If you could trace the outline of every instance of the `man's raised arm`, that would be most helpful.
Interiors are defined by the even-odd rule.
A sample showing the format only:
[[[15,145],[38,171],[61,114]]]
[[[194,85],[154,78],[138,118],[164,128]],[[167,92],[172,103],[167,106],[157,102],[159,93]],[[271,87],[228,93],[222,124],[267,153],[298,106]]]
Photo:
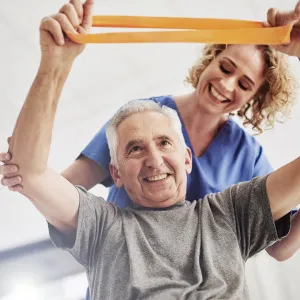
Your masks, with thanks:
[[[292,162],[286,165],[270,175],[267,180],[267,190],[271,207],[274,220],[278,219],[295,208],[300,202],[300,157]],[[294,9],[290,11],[280,11],[274,8],[269,9],[267,16],[267,20],[266,25],[274,27],[276,26],[293,25],[290,36],[291,42],[287,45],[274,45],[275,49],[291,56],[295,56],[300,58],[300,1],[298,1]],[[300,223],[296,223],[292,230],[299,232],[298,226]],[[296,245],[300,243],[295,240]],[[294,248],[295,245],[290,245]]]
[[[58,14],[43,19],[40,26],[41,61],[39,69],[17,121],[10,143],[9,151],[12,155],[12,160],[8,163],[18,165],[23,187],[22,193],[28,197],[49,222],[60,231],[67,231],[75,229],[77,225],[77,215],[79,203],[79,196],[75,187],[57,173],[47,167],[48,158],[54,120],[59,97],[74,60],[84,49],[83,45],[75,44],[64,36],[66,31],[85,33],[89,30],[91,25],[93,0],[88,0],[82,5],[79,0],[75,0],[63,6]]]
[[[267,191],[274,221],[280,218],[295,208],[300,202],[300,158],[297,159],[282,167],[271,174],[269,176],[267,179]]]

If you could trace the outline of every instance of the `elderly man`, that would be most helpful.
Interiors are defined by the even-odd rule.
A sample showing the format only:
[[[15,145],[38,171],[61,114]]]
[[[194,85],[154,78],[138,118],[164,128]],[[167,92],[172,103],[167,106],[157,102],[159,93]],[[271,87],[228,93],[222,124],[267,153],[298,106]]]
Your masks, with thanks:
[[[47,162],[55,113],[61,91],[74,59],[83,49],[82,44],[72,48],[67,55],[58,44],[64,43],[67,48],[69,41],[61,42],[59,20],[49,18],[43,20],[41,26],[41,40],[42,58],[39,70],[18,119],[10,144],[9,152],[13,155],[9,163],[19,166],[18,174],[22,177],[22,193],[29,198],[48,221],[51,238],[57,246],[68,250],[86,269],[90,284],[92,299],[248,299],[243,265],[248,258],[286,235],[290,225],[289,211],[300,203],[300,158],[268,176],[236,185],[221,193],[208,195],[201,201],[185,203],[186,185],[186,174],[191,171],[191,153],[184,142],[178,117],[175,112],[150,101],[132,102],[124,106],[113,118],[108,128],[107,134],[111,157],[111,173],[117,187],[124,186],[135,205],[132,209],[120,209],[89,193],[80,187],[75,187],[60,175],[47,167]],[[84,3],[81,25],[76,29],[84,33],[91,25],[91,0]]]
[[[152,101],[135,101],[124,106],[111,121],[107,133],[112,160],[111,172],[117,186],[124,186],[135,204],[135,209],[122,209],[71,184],[62,177],[46,167],[47,152],[42,145],[49,144],[51,130],[47,129],[54,115],[53,103],[49,98],[42,101],[33,94],[28,99],[19,118],[12,141],[12,153],[23,177],[23,192],[48,220],[51,238],[57,246],[68,250],[86,269],[90,285],[92,299],[248,299],[243,265],[248,258],[284,236],[289,230],[289,216],[282,217],[299,201],[299,173],[300,159],[268,177],[259,178],[232,187],[222,193],[209,195],[201,201],[185,202],[186,186],[186,174],[191,171],[191,152],[185,145],[177,114],[169,108],[160,106]],[[28,128],[33,136],[32,143],[25,143],[24,134]],[[40,130],[33,129],[34,124],[40,124]],[[31,163],[27,163],[32,150]],[[277,230],[273,220],[278,220]],[[291,181],[293,173],[298,176]],[[281,173],[285,175],[282,183]]]

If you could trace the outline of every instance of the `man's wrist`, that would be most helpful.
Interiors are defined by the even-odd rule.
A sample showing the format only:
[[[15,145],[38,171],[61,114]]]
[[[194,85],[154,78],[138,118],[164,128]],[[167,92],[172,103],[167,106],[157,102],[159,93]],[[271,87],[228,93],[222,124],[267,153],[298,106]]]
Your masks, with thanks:
[[[64,63],[48,60],[50,59],[43,59],[42,57],[38,71],[38,76],[46,76],[49,78],[56,79],[65,78],[69,73],[72,66],[73,62],[64,62]]]
[[[59,65],[54,64],[50,64],[47,62],[41,62],[41,63],[38,70],[37,77],[42,81],[49,82],[51,81],[52,83],[55,82],[58,84],[65,81],[69,73],[72,66],[72,64],[64,64],[66,63]]]

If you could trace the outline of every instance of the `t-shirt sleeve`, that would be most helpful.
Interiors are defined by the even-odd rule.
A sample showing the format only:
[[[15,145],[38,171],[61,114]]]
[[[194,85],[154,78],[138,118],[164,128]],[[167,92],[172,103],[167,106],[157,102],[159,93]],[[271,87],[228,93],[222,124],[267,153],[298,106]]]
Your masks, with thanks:
[[[268,175],[269,174],[272,172],[273,172],[273,168],[264,153],[263,149],[261,145],[259,145],[258,150],[258,151],[255,163],[254,170],[253,178],[255,177]]]
[[[106,129],[110,121],[110,119],[97,133],[89,143],[80,154],[94,161],[101,167],[106,171],[107,175],[105,179],[101,182],[104,186],[108,187],[112,185],[113,185],[113,180],[110,174],[109,166],[111,158],[110,156],[109,149],[106,136]]]
[[[88,268],[99,254],[99,246],[103,237],[104,237],[107,230],[113,222],[121,222],[120,209],[107,202],[102,198],[94,196],[93,194],[89,193],[83,188],[77,187],[79,194],[79,200],[78,223],[76,231],[73,235],[67,235],[58,231],[55,227],[48,223],[50,237],[53,243],[56,247],[67,251],[82,265],[86,268]]]
[[[242,254],[245,260],[264,249],[270,246],[275,242],[281,239],[287,235],[290,229],[290,222],[291,218],[289,213],[274,223],[270,206],[266,188],[266,182],[267,176],[254,178],[250,181],[241,183],[234,185],[221,194],[224,202],[223,204],[219,203],[219,205],[223,205],[229,218],[228,221],[231,225],[237,236]]]

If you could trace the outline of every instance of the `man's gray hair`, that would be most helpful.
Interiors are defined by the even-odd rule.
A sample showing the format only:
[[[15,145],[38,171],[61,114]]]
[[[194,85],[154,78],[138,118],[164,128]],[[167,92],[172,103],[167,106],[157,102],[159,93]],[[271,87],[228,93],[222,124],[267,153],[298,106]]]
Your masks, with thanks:
[[[181,146],[185,149],[186,145],[182,132],[182,125],[178,115],[176,111],[166,106],[161,106],[153,100],[133,100],[122,106],[112,118],[106,130],[106,135],[111,158],[111,164],[117,167],[118,166],[117,155],[117,147],[118,143],[117,130],[118,126],[127,118],[134,114],[146,112],[157,112],[162,114],[166,116],[170,119],[172,125],[179,138]]]

